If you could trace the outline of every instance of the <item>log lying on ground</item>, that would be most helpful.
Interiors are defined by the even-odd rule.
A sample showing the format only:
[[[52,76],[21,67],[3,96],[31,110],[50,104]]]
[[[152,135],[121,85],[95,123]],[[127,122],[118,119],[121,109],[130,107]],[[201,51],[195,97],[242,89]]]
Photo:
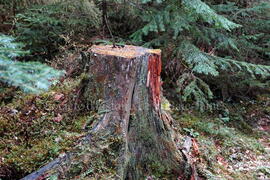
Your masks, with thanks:
[[[91,132],[91,134],[100,134],[103,138],[114,137],[118,137],[121,141],[119,148],[119,156],[117,159],[118,179],[129,179],[133,180],[142,179],[150,175],[161,174],[169,176],[179,176],[184,178],[185,164],[183,156],[177,149],[177,147],[173,140],[171,127],[161,110],[161,82],[160,78],[161,68],[161,54],[160,50],[152,50],[140,47],[132,46],[127,45],[123,47],[114,47],[107,45],[101,45],[99,46],[93,46],[87,54],[89,61],[87,66],[87,70],[88,77],[82,82],[83,86],[81,93],[83,98],[92,105],[98,101],[102,101],[101,105],[97,108],[104,113],[102,117],[98,122]],[[60,161],[57,166],[61,166]]]

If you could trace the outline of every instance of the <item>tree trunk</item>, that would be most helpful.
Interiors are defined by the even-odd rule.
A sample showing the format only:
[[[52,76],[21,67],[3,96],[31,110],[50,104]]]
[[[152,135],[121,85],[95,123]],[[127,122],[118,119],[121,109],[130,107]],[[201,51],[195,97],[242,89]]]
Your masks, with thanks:
[[[86,96],[91,96],[94,94],[98,99],[102,99],[104,103],[101,108],[106,112],[93,131],[107,131],[104,133],[121,136],[124,142],[121,156],[119,172],[123,179],[139,179],[145,176],[156,173],[169,174],[174,170],[181,173],[181,157],[177,152],[177,148],[172,138],[170,127],[162,118],[162,114],[160,105],[161,99],[161,82],[160,78],[161,68],[161,59],[160,50],[151,50],[140,47],[130,46],[115,48],[108,46],[92,46],[90,54],[90,60],[89,73],[91,75]]]
[[[156,177],[163,176],[170,178],[180,177],[184,180],[185,163],[182,155],[178,150],[173,138],[172,129],[167,117],[161,110],[161,82],[160,78],[161,68],[161,54],[160,50],[152,50],[140,47],[125,45],[127,46],[114,48],[108,45],[102,45],[98,46],[93,46],[87,53],[88,60],[87,71],[88,76],[83,83],[84,87],[81,92],[85,100],[92,106],[99,104],[98,111],[104,113],[102,117],[92,130],[92,134],[98,134],[108,138],[112,136],[121,139],[119,147],[119,157],[117,161],[118,174],[120,179],[128,179],[132,180],[143,179],[148,176],[155,175]]]

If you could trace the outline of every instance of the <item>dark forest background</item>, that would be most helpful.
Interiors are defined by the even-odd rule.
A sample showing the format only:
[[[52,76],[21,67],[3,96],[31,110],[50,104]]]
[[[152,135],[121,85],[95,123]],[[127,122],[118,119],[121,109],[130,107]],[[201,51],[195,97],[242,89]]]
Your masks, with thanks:
[[[202,152],[200,156],[202,163],[208,165],[202,168],[206,178],[217,177],[237,179],[270,178],[270,165],[266,164],[269,152],[270,96],[270,6],[269,0],[102,0],[0,0],[0,144],[0,179],[13,179],[20,178],[36,169],[62,152],[68,151],[77,137],[83,134],[81,130],[86,131],[96,113],[94,109],[74,106],[80,82],[84,77],[84,52],[94,44],[115,44],[121,46],[129,44],[162,50],[162,73],[164,102],[162,107],[172,113],[179,126],[179,133],[197,138]],[[243,171],[233,171],[237,163],[261,157],[255,169]],[[99,166],[101,172],[107,171],[103,164]],[[94,170],[88,174],[96,174]]]

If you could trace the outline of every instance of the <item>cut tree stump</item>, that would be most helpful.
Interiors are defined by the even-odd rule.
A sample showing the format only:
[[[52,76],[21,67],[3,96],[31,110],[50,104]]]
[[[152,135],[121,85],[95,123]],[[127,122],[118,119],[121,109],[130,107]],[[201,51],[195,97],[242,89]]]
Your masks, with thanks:
[[[117,137],[120,139],[119,150],[119,156],[117,160],[118,178],[131,180],[144,179],[148,176],[155,175],[164,175],[168,177],[180,177],[185,180],[184,175],[186,171],[186,164],[183,155],[179,151],[173,139],[173,131],[166,115],[161,111],[161,81],[160,77],[161,69],[161,51],[127,45],[123,47],[113,47],[109,45],[94,45],[86,54],[88,61],[86,68],[88,77],[82,82],[81,97],[93,106],[97,102],[101,102],[98,108],[99,112],[103,112],[101,119],[96,124],[90,134],[97,134],[103,138],[110,137]]]

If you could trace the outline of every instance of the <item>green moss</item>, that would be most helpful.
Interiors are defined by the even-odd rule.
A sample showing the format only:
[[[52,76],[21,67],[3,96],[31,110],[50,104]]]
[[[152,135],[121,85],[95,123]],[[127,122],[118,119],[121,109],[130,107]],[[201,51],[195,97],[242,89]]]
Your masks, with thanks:
[[[156,161],[151,161],[153,162],[149,165],[151,169],[154,176],[158,178],[159,178],[163,177],[167,175],[168,177],[168,168],[161,164],[160,162]]]
[[[183,127],[192,127],[192,126],[200,121],[200,118],[199,117],[194,115],[195,114],[189,114],[185,113],[183,114],[179,117],[177,117],[175,118],[179,120],[178,121],[181,125]]]
[[[42,165],[53,157],[54,157],[58,154],[60,149],[61,149],[60,145],[59,145],[54,142],[49,138],[45,138],[47,139],[41,140],[35,144],[33,143],[31,148],[21,145],[13,145],[11,149],[9,154],[5,155],[3,155],[5,159],[5,163],[16,166],[19,170],[26,172],[30,172],[34,170]]]
[[[74,80],[67,80],[63,82],[63,84],[53,87],[51,91],[38,95],[29,95],[18,93],[9,104],[0,107],[0,133],[1,137],[0,144],[0,156],[4,159],[0,167],[0,172],[2,167],[9,167],[10,171],[11,172],[19,171],[22,176],[31,172],[55,158],[62,153],[70,150],[75,144],[78,139],[86,133],[83,129],[86,122],[89,116],[93,112],[89,111],[82,113],[73,108],[76,97],[74,90],[78,85],[81,79],[76,79]],[[13,178],[13,173],[8,175]]]
[[[92,141],[82,146],[77,146],[76,149],[77,156],[73,159],[67,174],[67,177],[77,179],[82,179],[86,178],[87,179],[91,178],[96,179],[115,179],[116,171],[117,158],[119,154],[119,143],[121,143],[117,137],[102,138],[102,134],[98,137],[93,136]],[[113,177],[115,178],[108,178]]]
[[[74,123],[73,130],[77,132],[81,131],[84,127],[89,117],[87,116],[82,116],[84,117],[80,117],[77,119],[76,120]]]
[[[228,169],[236,164],[252,163],[257,160],[252,159],[254,158],[261,157],[265,158],[264,162],[269,161],[269,157],[266,156],[265,147],[260,140],[263,138],[268,138],[269,134],[260,132],[251,125],[250,121],[260,119],[260,117],[264,117],[266,106],[265,102],[258,102],[251,104],[226,104],[226,106],[229,110],[229,121],[225,122],[220,119],[220,112],[215,112],[212,114],[208,114],[204,113],[203,115],[197,112],[181,112],[173,111],[179,132],[189,135],[191,134],[184,130],[187,129],[193,132],[198,132],[199,136],[196,137],[200,153],[198,157],[201,161],[196,161],[196,165],[198,169],[199,174],[209,179],[255,179],[259,176],[255,169],[250,169],[249,172],[243,171],[239,169]]]

